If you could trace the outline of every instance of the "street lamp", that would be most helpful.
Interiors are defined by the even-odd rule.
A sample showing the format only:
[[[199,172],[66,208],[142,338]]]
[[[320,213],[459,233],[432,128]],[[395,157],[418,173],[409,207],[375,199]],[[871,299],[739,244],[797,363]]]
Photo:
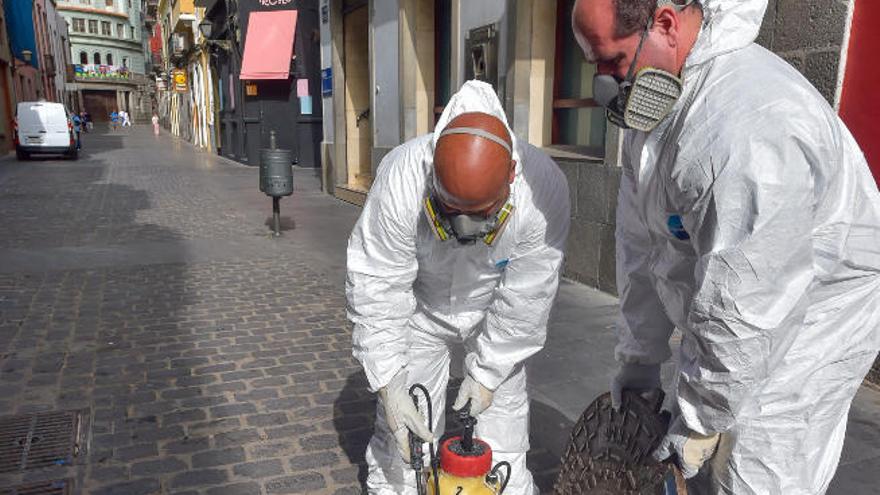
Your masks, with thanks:
[[[32,57],[33,52],[30,50],[25,49],[21,51],[22,59],[23,59],[25,63],[30,64]]]
[[[211,35],[213,30],[213,23],[209,20],[204,20],[197,26],[202,35],[206,39],[211,39]]]
[[[230,42],[227,40],[216,40],[212,39],[213,29],[213,22],[206,19],[199,23],[198,28],[206,43],[210,46],[217,47],[226,51],[230,50],[231,46]]]

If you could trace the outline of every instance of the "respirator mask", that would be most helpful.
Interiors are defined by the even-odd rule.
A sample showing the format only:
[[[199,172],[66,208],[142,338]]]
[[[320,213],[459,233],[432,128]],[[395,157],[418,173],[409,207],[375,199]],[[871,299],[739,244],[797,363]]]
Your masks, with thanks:
[[[635,69],[639,55],[648,36],[653,22],[653,16],[641,37],[636,51],[624,81],[618,81],[614,76],[595,74],[593,82],[593,99],[600,105],[606,108],[607,118],[616,125],[624,129],[634,129],[646,132],[653,130],[670,112],[682,93],[682,82],[680,78],[666,71],[649,67],[643,68],[636,73]],[[667,0],[658,0],[658,6],[671,5],[680,11],[691,4],[694,0],[688,0],[682,4]]]

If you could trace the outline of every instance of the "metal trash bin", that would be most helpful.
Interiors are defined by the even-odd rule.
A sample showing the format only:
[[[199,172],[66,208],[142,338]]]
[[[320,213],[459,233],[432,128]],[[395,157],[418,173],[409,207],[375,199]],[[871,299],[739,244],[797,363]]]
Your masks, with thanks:
[[[293,176],[292,165],[295,161],[291,150],[277,149],[275,131],[270,131],[270,148],[260,150],[259,183],[260,191],[273,198],[273,229],[275,237],[280,235],[280,207],[279,202],[281,197],[291,195],[293,191]]]

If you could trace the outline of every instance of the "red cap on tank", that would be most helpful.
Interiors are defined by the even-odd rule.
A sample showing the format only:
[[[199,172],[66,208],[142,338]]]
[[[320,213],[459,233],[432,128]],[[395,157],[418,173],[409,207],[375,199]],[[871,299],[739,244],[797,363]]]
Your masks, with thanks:
[[[461,436],[447,438],[442,444],[440,450],[440,466],[442,470],[451,475],[464,478],[472,477],[485,476],[491,470],[492,454],[491,447],[485,442],[476,438],[473,440],[475,449],[473,453],[467,454],[463,453],[460,447]]]

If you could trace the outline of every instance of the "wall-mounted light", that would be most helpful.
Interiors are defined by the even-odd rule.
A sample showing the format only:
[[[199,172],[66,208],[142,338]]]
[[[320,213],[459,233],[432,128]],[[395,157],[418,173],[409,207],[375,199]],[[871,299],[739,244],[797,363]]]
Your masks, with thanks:
[[[30,50],[25,49],[21,51],[22,58],[26,63],[30,63],[32,59],[32,54],[34,53]]]
[[[202,36],[206,39],[210,39],[213,31],[213,23],[208,20],[204,20],[197,26]]]

